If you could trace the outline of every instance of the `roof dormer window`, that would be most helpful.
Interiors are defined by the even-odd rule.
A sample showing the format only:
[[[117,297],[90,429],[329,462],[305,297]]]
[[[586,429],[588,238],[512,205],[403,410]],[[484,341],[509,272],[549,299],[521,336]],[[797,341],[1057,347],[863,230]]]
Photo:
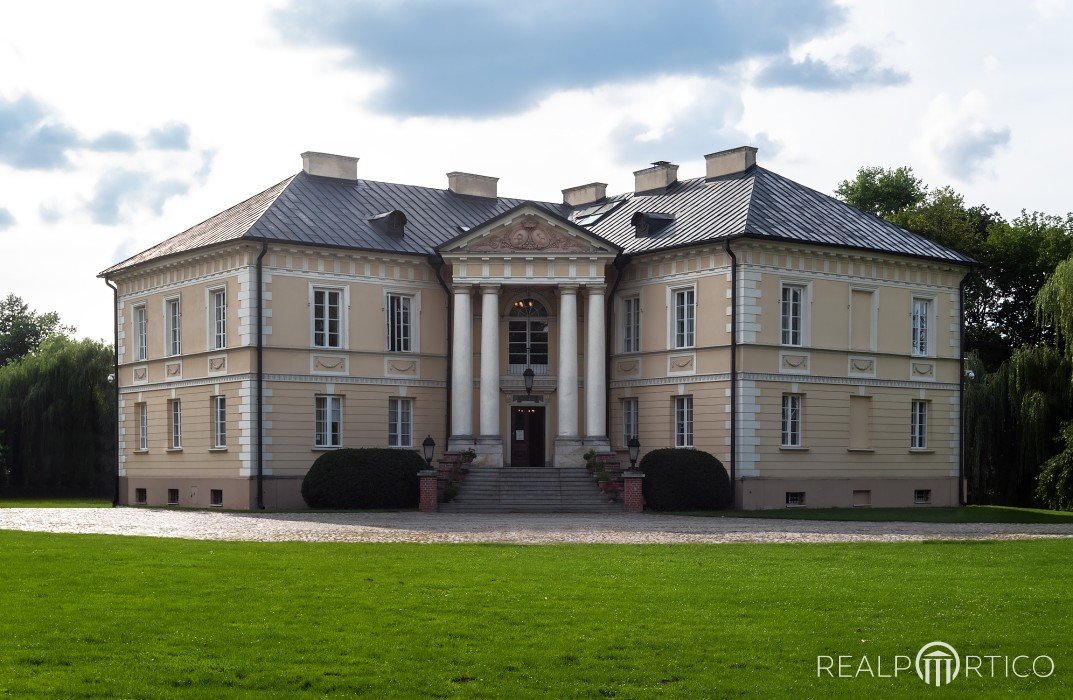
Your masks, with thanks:
[[[672,223],[675,218],[674,214],[667,213],[645,212],[636,212],[631,219],[631,223],[635,229],[635,237],[650,237],[656,235]]]
[[[403,212],[399,210],[394,210],[373,216],[369,219],[369,223],[378,231],[385,234],[396,236],[403,236],[407,218]]]

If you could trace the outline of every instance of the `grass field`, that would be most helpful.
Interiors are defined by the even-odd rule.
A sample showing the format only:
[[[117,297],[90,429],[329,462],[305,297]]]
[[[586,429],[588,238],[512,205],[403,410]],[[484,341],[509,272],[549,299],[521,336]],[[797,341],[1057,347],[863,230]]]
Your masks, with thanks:
[[[84,697],[216,697],[238,694],[276,697],[359,693],[395,697],[709,697],[920,696],[932,692],[913,674],[893,678],[816,678],[816,655],[913,655],[922,644],[941,639],[965,654],[1050,654],[1058,668],[1051,678],[958,679],[935,695],[974,696],[1016,693],[1070,698],[1073,661],[1073,542],[1067,540],[965,543],[819,545],[589,546],[259,544],[0,532],[0,695],[76,695]]]
[[[1056,511],[1040,509],[997,506],[967,506],[960,507],[874,508],[827,508],[819,509],[791,508],[767,510],[700,512],[681,513],[685,515],[703,516],[846,521],[891,521],[969,523],[1010,523],[1073,524],[1073,511]]]
[[[0,498],[0,508],[99,508],[112,507],[112,499],[96,498]]]

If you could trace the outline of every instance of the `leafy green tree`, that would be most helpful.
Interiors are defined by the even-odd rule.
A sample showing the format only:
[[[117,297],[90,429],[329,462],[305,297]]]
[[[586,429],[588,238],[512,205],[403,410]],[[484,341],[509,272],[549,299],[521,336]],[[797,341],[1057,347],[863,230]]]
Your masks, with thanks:
[[[44,340],[57,335],[68,336],[74,333],[75,328],[61,323],[58,314],[54,312],[39,314],[30,310],[28,306],[20,297],[10,294],[0,302],[0,367],[25,356],[39,347]]]
[[[860,210],[882,217],[888,217],[895,213],[914,207],[923,201],[927,193],[927,189],[913,173],[912,169],[904,166],[893,169],[886,169],[879,167],[861,167],[853,180],[843,180],[834,191],[838,197]]]
[[[1037,483],[1036,495],[1039,502],[1049,508],[1057,510],[1073,510],[1073,422],[1064,424],[1061,434],[1061,441],[1064,445],[1064,449],[1059,453],[1043,464]]]

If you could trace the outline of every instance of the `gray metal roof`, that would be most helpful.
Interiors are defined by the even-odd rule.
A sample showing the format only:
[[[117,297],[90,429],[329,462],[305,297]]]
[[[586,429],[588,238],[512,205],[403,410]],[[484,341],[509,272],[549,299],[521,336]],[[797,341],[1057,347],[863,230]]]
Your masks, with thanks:
[[[676,182],[661,193],[616,195],[604,201],[618,204],[594,220],[589,216],[588,230],[632,254],[744,236],[875,251],[971,265],[975,260],[756,165],[743,172],[713,180],[697,179]],[[301,171],[248,200],[100,273],[104,276],[155,259],[238,239],[273,241],[399,253],[428,254],[460,234],[523,204],[528,200],[466,196],[441,189],[361,180],[353,181],[313,176]],[[674,214],[674,221],[650,237],[637,237],[629,219],[637,212]],[[404,236],[394,235],[371,223],[370,218],[396,209],[404,212],[407,221]],[[550,202],[531,202],[557,217],[572,219],[592,205],[573,208]]]

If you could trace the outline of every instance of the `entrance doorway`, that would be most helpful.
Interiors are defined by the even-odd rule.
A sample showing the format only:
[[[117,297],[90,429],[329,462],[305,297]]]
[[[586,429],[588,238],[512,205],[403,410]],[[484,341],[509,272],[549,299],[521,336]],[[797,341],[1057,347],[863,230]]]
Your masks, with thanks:
[[[545,407],[535,406],[517,406],[511,408],[511,467],[545,467]]]

